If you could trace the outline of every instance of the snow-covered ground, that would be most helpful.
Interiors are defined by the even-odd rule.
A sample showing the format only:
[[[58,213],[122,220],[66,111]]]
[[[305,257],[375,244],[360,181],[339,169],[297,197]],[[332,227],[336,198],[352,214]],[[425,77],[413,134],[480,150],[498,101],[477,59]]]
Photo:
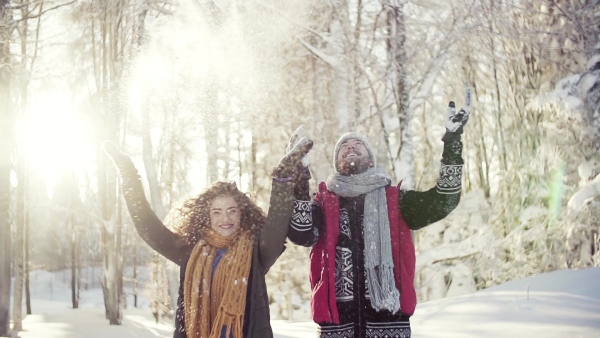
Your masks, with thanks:
[[[413,338],[448,337],[481,337],[490,338],[523,337],[600,338],[600,267],[580,270],[562,270],[514,281],[468,295],[442,299],[419,304],[412,320]],[[122,326],[110,326],[104,316],[101,291],[96,287],[81,291],[81,308],[76,310],[70,309],[68,284],[58,282],[47,273],[42,276],[38,275],[32,288],[32,305],[34,314],[24,318],[24,330],[18,334],[22,338],[98,338],[102,337],[125,338],[166,338],[172,336],[173,325],[168,321],[155,322],[145,300],[141,300],[142,308],[125,308]],[[276,338],[294,338],[315,337],[316,326],[309,322],[293,322],[274,320],[273,325]]]

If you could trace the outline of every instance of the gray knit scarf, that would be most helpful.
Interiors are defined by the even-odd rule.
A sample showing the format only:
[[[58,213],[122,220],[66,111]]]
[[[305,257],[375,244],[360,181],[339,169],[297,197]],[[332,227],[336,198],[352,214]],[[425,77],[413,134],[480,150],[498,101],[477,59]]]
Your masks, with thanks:
[[[365,194],[364,211],[364,220],[365,264],[372,305],[375,310],[385,309],[395,313],[400,309],[400,295],[395,285],[390,235],[390,230],[385,189],[391,182],[390,178],[383,170],[376,168],[370,168],[364,173],[347,176],[342,175],[336,172],[330,175],[327,180],[327,188],[342,197],[354,197]]]

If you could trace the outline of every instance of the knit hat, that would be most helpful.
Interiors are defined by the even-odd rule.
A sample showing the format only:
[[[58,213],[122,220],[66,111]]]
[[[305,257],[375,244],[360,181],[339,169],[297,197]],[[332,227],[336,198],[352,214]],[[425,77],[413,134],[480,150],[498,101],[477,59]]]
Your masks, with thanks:
[[[366,138],[361,134],[354,132],[348,132],[340,137],[335,146],[335,149],[333,155],[333,165],[336,171],[339,172],[337,157],[342,144],[344,142],[349,139],[355,139],[360,140],[368,151],[371,162],[375,165],[375,157],[373,153],[372,148],[370,144]]]

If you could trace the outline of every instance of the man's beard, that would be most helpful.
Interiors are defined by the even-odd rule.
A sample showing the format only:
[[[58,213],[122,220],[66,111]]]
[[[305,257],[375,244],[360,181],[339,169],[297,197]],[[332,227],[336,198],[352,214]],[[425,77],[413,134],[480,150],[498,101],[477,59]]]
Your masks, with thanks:
[[[371,162],[369,158],[357,158],[355,159],[343,159],[338,162],[339,173],[346,176],[358,174],[362,173],[368,170],[371,166]]]

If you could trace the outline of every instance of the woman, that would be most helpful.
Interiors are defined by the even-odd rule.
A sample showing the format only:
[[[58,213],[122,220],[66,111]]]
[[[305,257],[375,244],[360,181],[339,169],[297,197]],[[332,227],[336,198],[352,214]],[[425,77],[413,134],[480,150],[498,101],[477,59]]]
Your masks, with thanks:
[[[174,337],[181,338],[258,338],[273,337],[270,321],[265,275],[283,251],[293,201],[292,182],[302,157],[312,148],[312,140],[303,140],[284,157],[274,171],[269,211],[267,216],[243,193],[238,190],[235,183],[217,182],[203,193],[186,201],[183,206],[171,213],[178,230],[173,232],[167,228],[151,209],[145,197],[139,176],[130,158],[119,151],[113,143],[105,143],[104,148],[119,169],[122,180],[123,192],[129,211],[139,235],[156,251],[180,266],[180,281]]]

